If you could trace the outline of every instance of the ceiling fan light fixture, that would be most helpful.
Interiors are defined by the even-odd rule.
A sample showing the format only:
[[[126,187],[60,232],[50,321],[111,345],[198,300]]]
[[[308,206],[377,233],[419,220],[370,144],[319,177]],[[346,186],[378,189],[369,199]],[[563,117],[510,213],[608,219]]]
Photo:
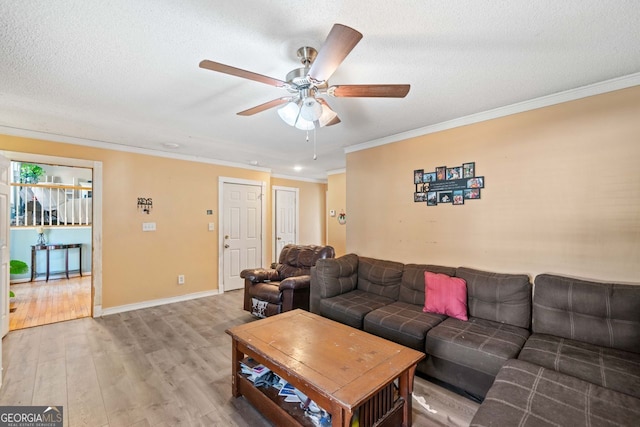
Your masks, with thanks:
[[[319,119],[318,120],[320,124],[321,128],[325,126],[337,117],[337,113],[325,104],[323,105],[322,106],[322,113]]]
[[[292,126],[296,126],[296,119],[298,118],[300,109],[299,105],[295,102],[292,101],[277,110],[280,117],[287,125]]]
[[[318,120],[321,116],[323,112],[323,106],[312,96],[308,96],[303,99],[302,104],[300,111],[300,116],[304,119],[311,122]]]

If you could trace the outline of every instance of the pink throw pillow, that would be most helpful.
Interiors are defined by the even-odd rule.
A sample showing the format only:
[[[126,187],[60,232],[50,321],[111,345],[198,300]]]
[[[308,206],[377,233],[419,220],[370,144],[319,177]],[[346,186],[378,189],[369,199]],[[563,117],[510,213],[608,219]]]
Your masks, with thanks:
[[[447,315],[464,321],[468,321],[467,308],[467,291],[465,279],[425,271],[425,305],[422,312],[429,312]]]

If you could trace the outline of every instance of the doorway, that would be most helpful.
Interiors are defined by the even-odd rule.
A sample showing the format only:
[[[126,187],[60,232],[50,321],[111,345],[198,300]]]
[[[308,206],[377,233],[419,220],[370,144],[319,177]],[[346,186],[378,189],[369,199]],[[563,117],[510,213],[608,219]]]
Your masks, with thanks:
[[[298,244],[299,216],[299,188],[275,186],[272,189],[273,211],[273,235],[275,236],[274,243],[274,252],[273,261],[278,262],[281,250],[286,244]]]
[[[244,282],[240,275],[241,271],[248,268],[258,268],[264,266],[264,233],[265,227],[264,220],[265,202],[264,197],[266,184],[262,182],[221,177],[219,181],[219,222],[220,226],[219,243],[219,288],[221,292],[244,288]]]
[[[82,258],[89,260],[90,272],[85,270],[82,278],[69,277],[75,281],[66,282],[55,280],[61,277],[52,275],[49,281],[32,282],[36,284],[47,284],[54,288],[47,290],[54,293],[48,297],[52,299],[56,293],[58,298],[65,298],[59,293],[67,293],[78,287],[84,289],[84,302],[73,301],[74,310],[84,314],[89,312],[89,316],[98,317],[102,315],[102,191],[102,162],[86,160],[16,152],[1,152],[4,156],[13,161],[27,163],[32,163],[77,168],[83,168],[91,170],[91,188],[78,188],[76,193],[69,193],[69,197],[87,198],[84,203],[92,206],[92,219],[91,224],[83,224],[88,230],[90,245],[83,249]],[[81,233],[82,227],[79,223],[70,228],[76,233]],[[80,219],[77,213],[67,213],[73,223],[73,218]],[[51,239],[55,240],[60,236],[56,230],[56,234],[46,234]],[[68,321],[61,315],[54,316],[52,312],[50,317]],[[43,258],[38,269],[45,265],[45,259]],[[10,226],[11,214],[5,222]],[[74,258],[70,252],[69,256],[70,264]],[[44,287],[40,286],[40,291],[45,294]],[[31,232],[34,233],[35,228],[32,223]],[[21,281],[27,283],[31,277],[29,273],[29,279]],[[91,275],[84,275],[85,271]],[[42,213],[38,211],[36,206],[36,213]],[[27,259],[31,257],[29,252]]]
[[[92,169],[88,168],[20,161],[11,161],[11,175],[10,250],[12,262],[21,262],[27,268],[26,272],[12,270],[11,282],[12,300],[10,306],[9,331],[91,316],[91,287],[92,217],[93,204],[92,199]]]

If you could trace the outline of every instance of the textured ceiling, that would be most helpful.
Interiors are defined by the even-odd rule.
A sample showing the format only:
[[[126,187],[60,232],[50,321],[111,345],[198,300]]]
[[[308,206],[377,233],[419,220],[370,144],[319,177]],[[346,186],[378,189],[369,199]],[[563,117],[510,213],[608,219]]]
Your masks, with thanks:
[[[2,0],[0,10],[0,132],[25,130],[39,132],[39,137],[57,140],[73,137],[102,146],[109,143],[248,165],[253,161],[279,175],[325,178],[326,172],[344,167],[347,147],[480,112],[630,74],[640,72],[640,1],[634,0],[388,1],[307,1],[89,0]],[[305,142],[306,133],[283,124],[275,108],[247,118],[235,113],[287,94],[283,89],[198,68],[199,61],[209,59],[280,79],[300,65],[294,51],[305,44],[319,48],[335,22],[353,27],[365,36],[333,75],[329,84],[410,83],[412,89],[405,99],[327,98],[343,123],[316,131],[318,159],[313,161],[313,142]],[[181,145],[176,150],[164,147],[167,142]]]

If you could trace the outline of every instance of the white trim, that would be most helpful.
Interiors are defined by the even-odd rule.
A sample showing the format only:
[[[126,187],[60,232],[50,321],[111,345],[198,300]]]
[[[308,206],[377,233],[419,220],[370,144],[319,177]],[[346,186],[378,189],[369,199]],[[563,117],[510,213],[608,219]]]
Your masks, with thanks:
[[[640,85],[640,72],[629,75],[589,85],[525,101],[470,115],[408,131],[359,144],[350,146],[343,149],[346,154],[425,135],[506,116],[545,107],[601,94]]]
[[[53,164],[64,166],[80,167],[92,169],[92,222],[91,226],[92,230],[92,293],[93,317],[100,317],[95,314],[100,312],[102,303],[102,195],[103,189],[102,166],[102,162],[82,159],[70,158],[20,152],[2,151],[0,153],[11,160],[16,161]]]
[[[327,171],[327,175],[334,175],[339,174],[346,173],[346,168],[340,168],[342,169],[338,169]]]
[[[136,147],[102,141],[69,136],[5,126],[0,126],[0,134],[50,141],[91,147],[124,152],[189,161],[233,167],[270,173],[272,169],[262,167],[247,165],[241,163],[205,158],[193,155],[189,155],[162,151],[152,149]]]
[[[276,191],[280,190],[285,191],[290,191],[295,192],[295,235],[294,244],[298,244],[299,240],[300,222],[299,224],[300,210],[300,204],[299,188],[295,187],[276,186],[272,186],[272,197],[271,201],[272,209],[272,240],[273,248],[272,256],[273,262],[279,262],[276,257],[277,247],[276,224],[277,219],[276,210]]]
[[[326,184],[327,180],[326,179],[304,178],[305,177],[291,176],[278,174],[274,174],[273,173],[272,178],[286,179],[291,180],[308,182],[317,183],[322,183]]]
[[[262,265],[267,265],[266,248],[266,242],[265,235],[267,227],[266,212],[267,184],[263,181],[252,180],[220,176],[218,186],[218,236],[219,240],[218,253],[218,292],[224,293],[224,232],[223,228],[224,222],[224,183],[237,184],[261,186],[261,211],[262,221],[261,225],[262,257]]]
[[[112,307],[101,310],[101,316],[106,316],[114,314],[152,307],[179,302],[217,295],[220,293],[216,290],[205,291],[172,297],[152,300]]]

